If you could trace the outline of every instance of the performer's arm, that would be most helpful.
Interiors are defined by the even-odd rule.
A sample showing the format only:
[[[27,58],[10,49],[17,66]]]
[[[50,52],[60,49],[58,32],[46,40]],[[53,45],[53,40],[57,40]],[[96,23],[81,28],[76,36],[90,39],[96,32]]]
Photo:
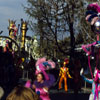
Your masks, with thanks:
[[[60,68],[59,77],[62,75],[62,68]]]
[[[33,83],[32,87],[35,91],[36,87]]]
[[[69,78],[72,78],[70,74],[69,75],[69,70],[68,68],[67,74]]]
[[[93,44],[83,45],[82,44],[82,48],[89,56],[91,52],[89,51],[88,50],[89,47],[96,45],[96,42],[91,43]]]
[[[93,79],[89,79],[82,75],[83,80],[87,82],[92,84],[93,83]]]
[[[42,71],[44,75],[46,80],[49,80],[49,77],[47,73],[43,70],[44,71]]]
[[[43,87],[43,89],[42,87],[39,91],[35,92],[39,95],[43,95],[41,96],[45,95],[44,96],[48,94],[48,88]]]
[[[30,88],[31,88],[31,81],[29,80],[25,83],[25,87]]]

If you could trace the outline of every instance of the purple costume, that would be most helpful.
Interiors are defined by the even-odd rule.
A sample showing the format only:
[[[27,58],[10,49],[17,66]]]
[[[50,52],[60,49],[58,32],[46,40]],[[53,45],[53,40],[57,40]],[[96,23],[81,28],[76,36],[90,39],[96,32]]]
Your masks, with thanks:
[[[49,74],[48,73],[49,79],[50,80],[44,80],[44,82],[42,83],[40,83],[36,81],[35,80],[34,84],[36,87],[36,89],[35,90],[38,95],[40,95],[40,100],[50,100],[49,96],[48,91],[47,91],[43,88],[46,87],[50,88],[53,84],[55,81],[55,79],[53,75]]]
[[[54,62],[50,60],[46,61],[46,58],[43,57],[43,58],[38,59],[36,63],[36,71],[35,72],[37,76],[39,73],[43,73],[43,74],[45,78],[43,81],[43,83],[42,83],[35,81],[34,84],[36,88],[35,90],[38,95],[40,96],[40,100],[50,100],[48,91],[44,88],[47,87],[48,89],[54,84],[55,80],[54,76],[50,74],[48,74],[47,75],[46,70],[52,69],[50,68],[55,68],[55,63]],[[25,84],[25,87],[28,87],[29,89],[30,85],[30,81],[26,81],[28,82]]]

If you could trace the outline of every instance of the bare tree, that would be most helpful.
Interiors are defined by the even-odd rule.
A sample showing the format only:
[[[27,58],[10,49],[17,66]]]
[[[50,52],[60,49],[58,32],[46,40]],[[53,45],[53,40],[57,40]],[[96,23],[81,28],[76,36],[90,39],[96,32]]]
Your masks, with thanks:
[[[82,10],[84,6],[84,1],[82,0],[28,0],[28,6],[26,7],[25,8],[26,13],[30,16],[30,28],[36,33],[40,36],[40,42],[41,48],[44,48],[43,45],[44,47],[43,43],[47,40],[49,41],[48,46],[50,42],[51,44],[52,42],[52,47],[54,47],[55,51],[61,52],[62,54],[67,55],[69,52],[70,49],[71,55],[72,57],[74,53],[75,43],[75,35],[79,33],[80,32],[80,28],[79,26],[81,18],[80,16],[84,16],[84,12],[82,12]],[[65,42],[63,41],[65,37],[70,37],[69,45],[64,45],[65,48],[63,48],[63,44],[61,47],[61,43],[59,41]],[[62,40],[62,36],[63,34],[64,38]],[[69,50],[67,47],[71,46]],[[56,58],[56,55],[55,56]]]

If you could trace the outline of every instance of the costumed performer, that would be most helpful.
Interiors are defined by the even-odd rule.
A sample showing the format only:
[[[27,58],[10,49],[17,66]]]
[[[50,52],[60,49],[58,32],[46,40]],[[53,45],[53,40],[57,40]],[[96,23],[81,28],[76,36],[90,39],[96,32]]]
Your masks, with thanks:
[[[64,86],[66,93],[68,91],[67,78],[67,77],[72,78],[70,74],[69,73],[69,68],[65,66],[69,64],[69,60],[70,59],[66,58],[63,64],[63,67],[60,68],[59,77],[60,77],[59,84],[59,89],[63,88],[61,86],[61,85],[64,79]]]
[[[40,100],[50,100],[49,93],[50,92],[48,92],[50,87],[54,84],[55,80],[54,76],[52,74],[48,74],[47,75],[46,70],[52,69],[50,68],[55,68],[55,63],[53,61],[49,60],[47,61],[45,57],[43,58],[41,58],[37,60],[36,65],[36,73],[37,79],[35,80],[33,85],[32,86],[33,90],[34,88],[36,92],[39,96],[40,98]],[[27,87],[29,87],[29,84],[24,85]]]

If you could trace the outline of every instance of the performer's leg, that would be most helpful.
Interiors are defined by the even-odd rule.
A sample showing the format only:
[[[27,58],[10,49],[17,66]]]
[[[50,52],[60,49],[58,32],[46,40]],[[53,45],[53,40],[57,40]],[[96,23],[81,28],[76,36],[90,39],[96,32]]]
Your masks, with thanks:
[[[89,97],[89,100],[94,100],[94,94],[91,93]]]
[[[67,78],[65,76],[64,78],[64,83],[66,93],[68,90],[67,82]]]
[[[100,93],[98,93],[98,100],[100,100]]]
[[[61,77],[59,81],[59,89],[63,88],[61,86],[62,80],[63,82],[63,77]]]

